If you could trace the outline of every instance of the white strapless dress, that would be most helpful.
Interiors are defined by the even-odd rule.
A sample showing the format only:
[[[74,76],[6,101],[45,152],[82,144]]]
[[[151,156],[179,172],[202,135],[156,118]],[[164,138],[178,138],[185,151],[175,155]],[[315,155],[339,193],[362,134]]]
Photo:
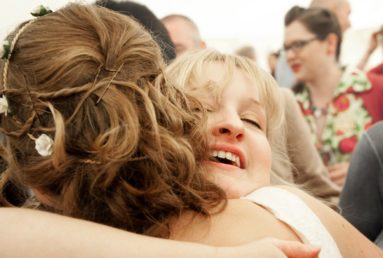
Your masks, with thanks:
[[[313,212],[298,196],[286,190],[275,187],[263,187],[253,192],[246,196],[241,198],[258,204],[271,212],[276,218],[290,226],[294,230],[304,243],[316,245],[321,247],[320,258],[343,258],[337,246],[335,241],[316,215]]]

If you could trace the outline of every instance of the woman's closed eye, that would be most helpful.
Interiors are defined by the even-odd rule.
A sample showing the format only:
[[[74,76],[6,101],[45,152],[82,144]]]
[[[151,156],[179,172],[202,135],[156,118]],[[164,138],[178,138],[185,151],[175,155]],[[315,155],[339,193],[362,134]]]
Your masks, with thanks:
[[[262,130],[262,127],[261,126],[256,120],[247,118],[242,118],[241,120],[249,124],[258,128]]]

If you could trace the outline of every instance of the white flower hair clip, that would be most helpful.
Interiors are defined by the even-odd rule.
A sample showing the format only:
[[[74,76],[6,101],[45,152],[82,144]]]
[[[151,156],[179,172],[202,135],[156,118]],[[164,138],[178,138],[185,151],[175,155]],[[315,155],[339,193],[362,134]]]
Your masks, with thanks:
[[[42,156],[44,157],[49,156],[52,154],[53,150],[53,146],[54,142],[53,141],[48,135],[44,134],[42,134],[37,138],[30,134],[28,134],[28,135],[31,139],[35,141],[35,148],[38,153]]]
[[[4,112],[5,116],[7,116],[8,112],[8,103],[7,99],[5,95],[2,95],[0,98],[0,114],[3,114]]]
[[[42,5],[38,5],[31,13],[31,15],[36,17],[43,16],[47,14],[52,13],[52,10],[48,7]]]

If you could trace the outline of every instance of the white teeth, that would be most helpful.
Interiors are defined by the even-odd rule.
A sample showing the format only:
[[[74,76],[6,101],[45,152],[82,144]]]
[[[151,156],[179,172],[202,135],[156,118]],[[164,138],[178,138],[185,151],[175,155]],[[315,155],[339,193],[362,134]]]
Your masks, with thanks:
[[[217,157],[222,159],[226,159],[231,161],[234,162],[237,167],[241,167],[240,160],[240,159],[236,154],[229,152],[222,151],[218,151],[214,150],[212,154],[213,157]]]

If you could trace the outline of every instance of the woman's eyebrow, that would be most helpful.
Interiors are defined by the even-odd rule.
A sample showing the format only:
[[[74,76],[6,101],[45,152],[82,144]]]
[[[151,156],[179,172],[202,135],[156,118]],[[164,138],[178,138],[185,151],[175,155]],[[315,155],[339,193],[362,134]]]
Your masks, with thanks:
[[[254,98],[249,98],[247,102],[246,100],[245,104],[248,106],[254,106],[258,109],[264,111],[265,109],[263,105],[257,100]]]

